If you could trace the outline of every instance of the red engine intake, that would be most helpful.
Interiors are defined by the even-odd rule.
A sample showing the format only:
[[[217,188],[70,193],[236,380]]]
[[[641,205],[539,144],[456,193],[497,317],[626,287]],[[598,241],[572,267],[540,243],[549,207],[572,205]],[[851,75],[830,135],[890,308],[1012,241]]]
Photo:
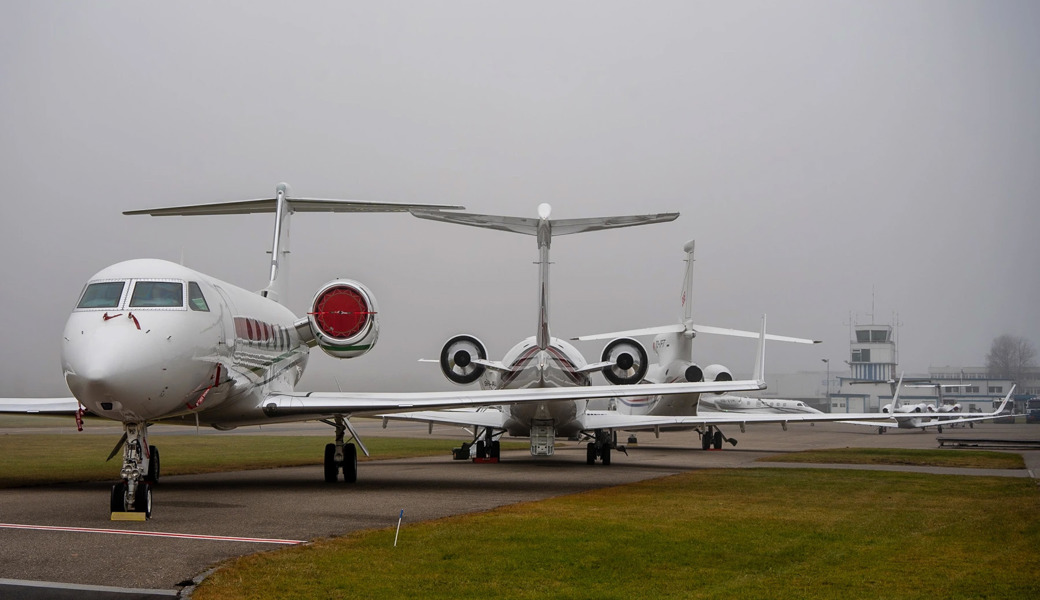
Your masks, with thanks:
[[[308,316],[308,324],[316,344],[326,353],[337,358],[352,358],[366,353],[374,347],[378,337],[377,309],[374,297],[370,291],[360,283],[348,280],[334,280],[324,285],[315,295]]]

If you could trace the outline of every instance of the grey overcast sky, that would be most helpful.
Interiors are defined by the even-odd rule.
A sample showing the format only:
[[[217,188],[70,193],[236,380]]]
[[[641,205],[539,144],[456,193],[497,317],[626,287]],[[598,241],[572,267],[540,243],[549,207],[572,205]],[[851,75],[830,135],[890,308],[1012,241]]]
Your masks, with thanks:
[[[462,204],[474,212],[534,216],[538,203],[550,202],[559,218],[677,210],[683,214],[673,223],[558,238],[553,246],[551,329],[559,337],[678,322],[683,243],[697,240],[695,315],[700,323],[756,330],[762,312],[774,332],[823,339],[823,346],[769,346],[770,371],[821,370],[821,358],[848,360],[849,322],[899,322],[901,369],[981,365],[994,336],[1011,332],[1040,346],[1040,249],[1040,4],[1032,0],[711,2],[82,2],[7,0],[0,2],[0,179],[3,183],[0,396],[68,395],[58,364],[61,329],[87,278],[107,265],[137,256],[170,259],[250,289],[264,286],[272,217],[122,217],[124,209],[268,197],[283,180],[300,196]],[[382,336],[368,356],[340,362],[316,352],[303,383],[310,389],[450,389],[436,367],[415,361],[436,356],[445,338],[466,331],[484,339],[494,359],[536,328],[535,239],[390,215],[300,215],[293,220],[293,310],[302,315],[318,285],[334,277],[353,277],[368,284],[380,301]],[[700,337],[697,359],[750,373],[754,342]],[[582,343],[587,360],[598,359],[601,343]]]

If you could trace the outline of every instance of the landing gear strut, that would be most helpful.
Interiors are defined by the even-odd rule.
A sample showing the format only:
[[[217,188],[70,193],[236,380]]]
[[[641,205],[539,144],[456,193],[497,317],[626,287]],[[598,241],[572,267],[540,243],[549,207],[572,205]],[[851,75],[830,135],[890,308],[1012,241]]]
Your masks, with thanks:
[[[353,483],[357,482],[357,447],[352,443],[345,443],[345,433],[348,427],[345,417],[336,416],[334,422],[324,421],[336,427],[335,442],[326,445],[324,456],[324,478],[327,483],[334,483],[338,481],[339,472],[342,471],[344,483]]]
[[[452,449],[452,454],[453,460],[470,460],[470,449],[475,445],[475,459],[480,461],[493,462],[497,462],[500,458],[500,441],[495,438],[495,430],[489,427],[485,427],[482,432],[478,429],[475,433],[473,442],[464,442],[460,447]]]
[[[726,437],[717,426],[708,426],[704,432],[699,432],[701,436],[702,449],[707,450],[711,449],[720,450],[722,449],[723,442],[727,442],[734,446],[737,444],[737,439]]]
[[[158,480],[160,473],[159,453],[155,446],[149,446],[147,440],[147,423],[124,423],[124,435],[109,458],[117,453],[121,444],[123,451],[123,461],[121,471],[121,481],[111,488],[110,509],[112,513],[127,512],[144,513],[146,519],[151,517],[152,509],[152,487]]]
[[[595,431],[594,437],[594,441],[588,443],[586,447],[587,450],[586,457],[587,464],[592,465],[596,463],[597,457],[605,467],[611,465],[611,453],[613,449],[618,449],[626,453],[624,447],[617,447],[616,432],[600,429]]]

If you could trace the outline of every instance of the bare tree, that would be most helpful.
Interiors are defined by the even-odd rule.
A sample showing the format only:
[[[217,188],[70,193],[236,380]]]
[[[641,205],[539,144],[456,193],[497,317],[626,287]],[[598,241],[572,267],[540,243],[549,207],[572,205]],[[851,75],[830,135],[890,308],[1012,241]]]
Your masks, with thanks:
[[[988,371],[993,375],[1012,380],[1021,387],[1026,372],[1036,366],[1036,358],[1037,354],[1035,348],[1023,337],[1004,334],[994,339],[990,350],[986,358]]]

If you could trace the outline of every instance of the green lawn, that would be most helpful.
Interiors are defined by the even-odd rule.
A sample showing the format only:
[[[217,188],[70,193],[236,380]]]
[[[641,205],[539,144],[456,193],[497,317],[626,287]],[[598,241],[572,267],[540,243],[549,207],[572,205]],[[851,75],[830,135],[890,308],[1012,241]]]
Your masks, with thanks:
[[[398,548],[392,548],[394,529],[377,530],[237,559],[208,577],[192,597],[198,600],[250,598],[811,598],[1040,598],[1040,497],[1036,482],[1028,479],[800,469],[708,470],[431,522],[404,525]]]
[[[903,465],[974,468],[999,469],[1022,469],[1026,467],[1020,454],[1008,452],[984,451],[966,451],[955,449],[938,449],[838,448],[840,449],[811,450],[777,455],[759,459],[759,461],[769,462],[825,463]]]
[[[149,441],[160,449],[162,475],[170,475],[322,464],[324,445],[331,441],[331,427],[329,436],[223,435],[170,435],[152,436]],[[0,488],[61,482],[116,480],[121,462],[121,454],[109,461],[105,460],[117,441],[119,436],[80,434],[50,434],[46,435],[0,434]],[[364,440],[374,459],[386,459],[413,456],[441,455],[450,456],[451,448],[460,444],[457,440],[420,438],[395,438],[371,437]],[[502,444],[504,449],[513,448],[517,443]],[[359,450],[359,460],[366,460]]]

